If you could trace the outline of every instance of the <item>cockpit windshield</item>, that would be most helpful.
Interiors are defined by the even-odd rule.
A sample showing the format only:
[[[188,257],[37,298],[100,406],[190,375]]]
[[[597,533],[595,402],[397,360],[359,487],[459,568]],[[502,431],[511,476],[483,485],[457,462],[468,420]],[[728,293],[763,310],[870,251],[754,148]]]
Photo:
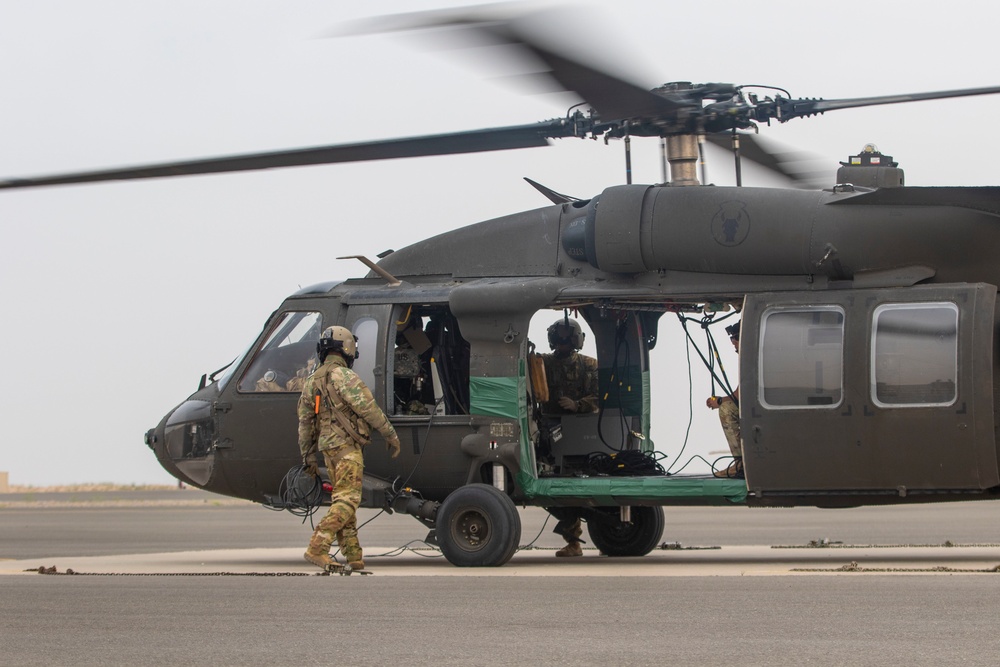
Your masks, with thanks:
[[[254,359],[241,378],[238,388],[239,392],[300,392],[305,379],[317,366],[316,346],[321,330],[321,315],[317,312],[306,312],[294,311],[284,313],[278,318],[267,337],[254,355]]]

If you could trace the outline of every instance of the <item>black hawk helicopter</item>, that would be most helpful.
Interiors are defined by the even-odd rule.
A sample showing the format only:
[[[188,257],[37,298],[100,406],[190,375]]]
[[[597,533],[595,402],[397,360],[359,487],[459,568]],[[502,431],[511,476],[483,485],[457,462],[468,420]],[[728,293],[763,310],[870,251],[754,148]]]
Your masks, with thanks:
[[[832,187],[817,191],[699,185],[698,167],[704,141],[733,147],[738,175],[741,158],[799,178],[748,133],[759,126],[854,107],[999,93],[1000,87],[838,100],[794,98],[782,89],[726,84],[670,83],[649,91],[566,54],[536,34],[537,18],[404,17],[403,28],[450,27],[523,49],[541,62],[554,80],[586,101],[562,117],[528,125],[0,181],[3,189],[539,147],[558,137],[624,139],[627,162],[630,137],[662,137],[671,172],[667,184],[614,186],[585,201],[534,184],[553,204],[444,233],[379,257],[364,277],[310,286],[285,299],[245,355],[201,380],[199,388],[146,433],[145,441],[169,473],[193,486],[282,508],[285,472],[298,463],[295,408],[301,379],[311,371],[320,330],[336,323],[356,334],[362,354],[355,367],[401,434],[403,453],[394,461],[377,445],[366,452],[363,506],[409,513],[428,526],[449,562],[464,566],[499,566],[511,558],[521,538],[517,505],[575,509],[586,521],[592,542],[608,556],[644,556],[659,544],[664,526],[664,505],[842,506],[996,498],[1000,492],[997,287],[1000,283],[1000,187],[905,187],[899,166],[871,146],[845,163]],[[662,317],[701,315],[704,327],[725,320],[724,311],[741,316],[739,410],[745,478],[663,473],[652,454],[649,357]],[[545,381],[531,372],[537,365],[527,326],[539,311],[570,313],[586,322],[596,341],[599,383],[598,412],[555,416],[542,411]]]

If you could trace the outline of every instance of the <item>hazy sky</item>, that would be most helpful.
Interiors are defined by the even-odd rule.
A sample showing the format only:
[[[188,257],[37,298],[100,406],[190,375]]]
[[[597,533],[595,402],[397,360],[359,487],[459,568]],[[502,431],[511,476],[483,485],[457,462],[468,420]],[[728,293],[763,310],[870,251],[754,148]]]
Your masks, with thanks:
[[[525,175],[565,193],[588,197],[624,180],[621,144],[562,139],[554,147],[501,153],[0,192],[0,292],[6,325],[0,334],[2,430],[0,466],[15,484],[90,482],[172,482],[142,441],[143,433],[196,388],[199,376],[227,364],[255,338],[269,313],[301,285],[361,275],[363,267],[333,259],[338,255],[380,253],[462,225],[548,203],[521,181]],[[0,178],[535,122],[565,114],[565,97],[522,95],[458,52],[430,52],[397,35],[318,38],[331,28],[361,16],[470,4],[415,0],[378,2],[205,0],[0,0]],[[650,87],[676,79],[784,86],[795,96],[837,98],[997,85],[996,32],[1000,10],[980,1],[700,2],[617,0],[603,3],[608,26],[596,38],[573,38],[584,51],[600,54],[619,45],[635,53],[630,75]],[[768,137],[828,158],[831,184],[838,161],[872,141],[902,164],[909,185],[984,185],[997,183],[995,119],[1000,116],[1000,96],[835,112],[762,130]],[[654,440],[675,458],[688,420],[688,384],[683,345],[676,336],[663,339],[656,351],[665,367],[654,388]],[[689,453],[725,449],[717,423],[703,405],[709,379],[696,366],[693,393],[697,423]],[[637,182],[660,181],[655,143],[633,142]],[[731,163],[717,155],[709,167],[712,182],[730,183]]]

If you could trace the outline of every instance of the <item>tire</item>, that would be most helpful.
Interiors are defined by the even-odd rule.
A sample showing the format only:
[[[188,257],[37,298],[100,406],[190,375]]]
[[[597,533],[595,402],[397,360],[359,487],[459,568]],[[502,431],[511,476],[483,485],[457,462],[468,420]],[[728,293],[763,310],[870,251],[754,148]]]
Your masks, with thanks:
[[[514,554],[520,541],[521,529],[520,519],[515,506],[508,496],[491,485],[476,483],[459,488],[446,497],[438,511],[435,523],[437,539],[443,554],[451,564],[462,567],[496,567],[505,564]]]
[[[588,518],[588,532],[592,542],[604,555],[619,557],[641,557],[651,552],[660,542],[665,524],[663,508],[659,506],[633,506],[631,510],[632,523],[622,523],[618,517],[619,508],[604,508],[598,512],[601,518],[593,517]]]

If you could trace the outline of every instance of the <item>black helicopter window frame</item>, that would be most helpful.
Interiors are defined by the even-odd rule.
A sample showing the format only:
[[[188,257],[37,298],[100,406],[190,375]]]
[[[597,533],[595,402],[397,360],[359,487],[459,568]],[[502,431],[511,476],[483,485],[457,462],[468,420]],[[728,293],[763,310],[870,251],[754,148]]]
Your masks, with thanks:
[[[884,303],[875,308],[871,317],[870,399],[879,409],[951,407],[957,403],[959,382],[959,343],[960,309],[953,301]],[[919,315],[930,315],[930,319]],[[912,381],[903,383],[904,378]]]
[[[757,363],[758,367],[758,401],[763,408],[770,410],[828,410],[837,408],[844,402],[846,313],[843,307],[834,304],[771,307],[764,311],[760,319],[760,334]]]

